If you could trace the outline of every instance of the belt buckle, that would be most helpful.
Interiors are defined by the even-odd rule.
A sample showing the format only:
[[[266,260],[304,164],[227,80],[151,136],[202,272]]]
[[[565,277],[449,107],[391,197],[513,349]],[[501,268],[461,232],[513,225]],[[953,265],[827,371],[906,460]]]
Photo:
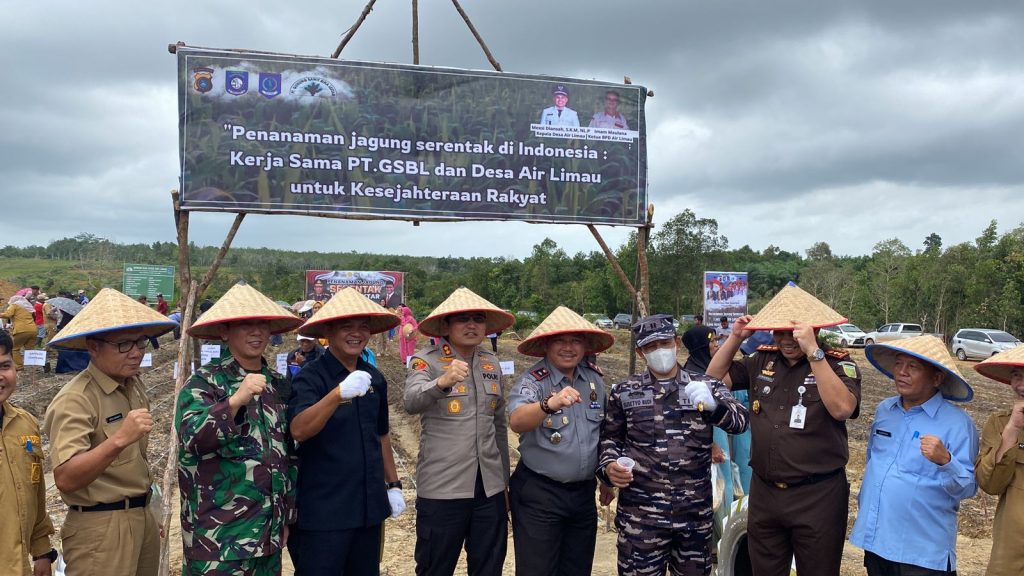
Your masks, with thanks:
[[[782,482],[775,482],[774,484],[777,488],[782,489],[786,489],[790,486],[786,483]]]

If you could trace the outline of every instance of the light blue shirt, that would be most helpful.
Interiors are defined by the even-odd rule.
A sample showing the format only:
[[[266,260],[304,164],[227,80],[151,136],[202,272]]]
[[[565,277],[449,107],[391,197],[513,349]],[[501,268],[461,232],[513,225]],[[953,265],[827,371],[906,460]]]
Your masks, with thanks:
[[[888,560],[938,570],[956,570],[957,515],[961,500],[973,496],[977,491],[973,463],[979,449],[979,439],[976,427],[968,414],[937,393],[922,405],[904,411],[898,396],[885,399],[879,404],[869,437],[865,473],[859,497],[859,513],[849,540],[852,544]],[[930,461],[921,454],[920,437],[926,435],[938,436],[951,454],[951,461],[942,467]]]

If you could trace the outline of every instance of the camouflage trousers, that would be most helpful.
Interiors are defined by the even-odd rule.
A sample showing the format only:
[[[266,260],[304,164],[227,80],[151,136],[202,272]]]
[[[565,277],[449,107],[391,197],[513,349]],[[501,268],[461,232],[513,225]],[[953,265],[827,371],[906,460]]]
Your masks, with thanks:
[[[615,519],[618,530],[617,546],[618,554],[617,563],[619,576],[656,576],[665,575],[667,569],[672,576],[709,576],[711,569],[711,526],[701,529],[679,528],[674,529],[645,526],[622,518],[621,514]]]
[[[280,576],[282,569],[282,557],[280,552],[271,555],[232,561],[185,561],[182,568],[182,576]]]

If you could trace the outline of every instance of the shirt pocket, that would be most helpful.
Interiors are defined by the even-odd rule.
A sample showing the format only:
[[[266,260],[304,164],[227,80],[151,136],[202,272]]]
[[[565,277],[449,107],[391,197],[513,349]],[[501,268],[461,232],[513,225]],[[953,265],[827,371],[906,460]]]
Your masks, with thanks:
[[[122,450],[118,456],[114,459],[110,466],[119,466],[127,463],[139,456],[139,444],[140,440],[132,443]],[[123,424],[124,420],[122,419],[112,423],[107,423],[103,424],[102,429],[105,438],[108,439],[114,436]]]
[[[655,415],[655,410],[653,406],[638,406],[626,410],[627,439],[634,444],[640,447],[655,447],[657,438]]]

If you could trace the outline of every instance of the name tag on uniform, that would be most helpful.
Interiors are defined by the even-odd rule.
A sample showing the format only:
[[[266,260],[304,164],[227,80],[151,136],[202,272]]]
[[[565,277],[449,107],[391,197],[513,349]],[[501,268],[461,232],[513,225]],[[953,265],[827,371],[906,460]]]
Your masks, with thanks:
[[[653,391],[649,390],[645,390],[641,391],[633,391],[627,394],[622,400],[623,409],[631,409],[641,407],[653,407],[654,404]]]
[[[113,423],[123,419],[123,414],[121,413],[117,413],[117,414],[110,416],[105,419],[106,423]]]
[[[791,428],[798,429],[804,429],[806,418],[806,407],[801,404],[793,406],[791,413],[791,417],[789,425]]]
[[[876,435],[887,437],[891,437],[893,435],[888,431],[882,430],[880,429],[876,429],[875,432]]]
[[[683,394],[681,389],[678,396],[679,398],[679,404],[681,408],[689,410],[695,409],[693,404],[689,397],[684,393]]]

